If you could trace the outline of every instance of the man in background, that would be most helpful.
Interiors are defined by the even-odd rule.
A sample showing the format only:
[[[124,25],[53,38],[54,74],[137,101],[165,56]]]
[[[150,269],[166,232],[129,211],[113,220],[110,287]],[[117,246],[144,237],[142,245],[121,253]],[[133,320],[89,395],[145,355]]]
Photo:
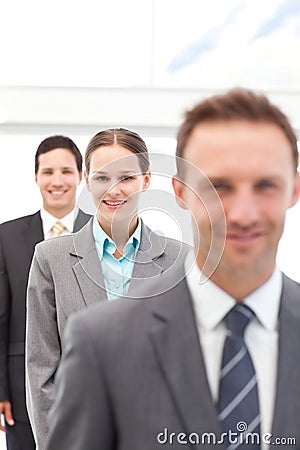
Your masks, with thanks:
[[[161,277],[158,284],[144,282],[133,298],[93,306],[72,316],[67,324],[62,361],[57,373],[57,395],[51,418],[48,450],[119,450],[151,450],[163,448],[180,449],[185,445],[190,448],[265,449],[280,442],[287,448],[300,449],[300,391],[300,285],[276,269],[277,247],[284,228],[286,211],[296,203],[300,194],[297,139],[285,115],[264,96],[246,90],[239,89],[204,100],[188,112],[178,134],[177,145],[177,175],[172,183],[179,203],[191,211],[194,219],[194,266],[186,259],[184,264],[169,277]]]
[[[42,141],[37,150],[35,157],[35,179],[40,190],[43,202],[42,209],[34,214],[12,220],[1,224],[0,229],[0,416],[4,415],[5,421],[5,426],[0,424],[0,429],[6,433],[7,450],[31,450],[35,448],[34,440],[25,404],[25,319],[26,293],[28,276],[35,245],[42,240],[78,231],[91,217],[75,207],[77,186],[80,184],[82,176],[82,156],[76,144],[68,137],[58,135],[49,137]],[[20,200],[23,194],[20,190]]]

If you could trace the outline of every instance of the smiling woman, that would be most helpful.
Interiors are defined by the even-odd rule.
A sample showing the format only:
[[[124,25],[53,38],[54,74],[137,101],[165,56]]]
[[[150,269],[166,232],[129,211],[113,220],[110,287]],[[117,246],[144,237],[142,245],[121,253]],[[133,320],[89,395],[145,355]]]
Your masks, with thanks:
[[[47,413],[51,408],[54,397],[53,384],[61,353],[61,341],[67,319],[72,313],[97,301],[106,301],[125,296],[144,280],[153,279],[172,269],[186,248],[182,243],[159,235],[145,225],[138,215],[139,198],[149,185],[151,176],[148,150],[144,141],[136,132],[118,128],[101,131],[94,136],[88,145],[85,157],[86,171],[84,176],[98,211],[90,221],[79,233],[49,240],[36,247],[28,284],[27,313],[27,337],[26,344],[28,409],[39,450],[43,450],[48,430],[48,418]],[[60,201],[57,191],[62,189],[47,187],[52,202]],[[59,172],[58,186],[68,186],[60,180],[61,175]]]
[[[97,209],[98,223],[108,236],[113,239],[117,247],[117,255],[121,256],[125,244],[136,228],[138,223],[137,211],[140,194],[149,187],[151,176],[149,169],[150,163],[146,145],[139,135],[131,131],[123,129],[114,129],[98,132],[90,142],[85,156],[86,169],[85,176],[88,188],[91,192]]]

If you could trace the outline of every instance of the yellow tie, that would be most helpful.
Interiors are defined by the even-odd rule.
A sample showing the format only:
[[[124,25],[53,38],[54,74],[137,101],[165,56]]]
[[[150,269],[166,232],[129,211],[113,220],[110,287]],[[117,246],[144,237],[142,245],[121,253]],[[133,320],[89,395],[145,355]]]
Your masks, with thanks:
[[[53,237],[57,237],[61,235],[66,228],[60,221],[57,221],[53,226],[51,229],[53,236]]]

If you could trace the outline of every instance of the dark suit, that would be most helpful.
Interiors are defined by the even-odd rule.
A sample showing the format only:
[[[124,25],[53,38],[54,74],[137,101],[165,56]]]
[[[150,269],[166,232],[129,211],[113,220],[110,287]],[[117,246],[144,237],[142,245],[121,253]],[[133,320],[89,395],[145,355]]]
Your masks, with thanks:
[[[211,396],[198,334],[191,297],[185,280],[179,272],[173,275],[178,284],[165,291],[163,277],[161,283],[163,294],[151,297],[152,287],[144,288],[146,300],[122,300],[105,304],[98,304],[83,312],[76,313],[67,325],[62,363],[58,369],[56,402],[51,413],[50,434],[47,450],[151,450],[164,448],[175,449],[189,448],[222,449],[223,445],[214,445],[212,441],[202,441],[202,433],[213,433],[219,437],[221,432],[214,403]],[[289,449],[300,449],[300,285],[284,276],[279,319],[279,356],[275,411],[273,423],[273,435],[280,437],[296,437],[296,445],[285,445]],[[198,433],[200,445],[192,445],[198,440],[192,433]]]
[[[26,293],[28,276],[35,245],[44,239],[41,216],[39,211],[37,213],[6,222],[0,225],[0,401],[8,400],[12,403],[13,415],[16,423],[29,423],[25,401],[25,361],[24,357],[25,349],[25,341]],[[79,230],[91,217],[80,210],[74,224],[74,231]],[[14,426],[10,430],[13,432]]]

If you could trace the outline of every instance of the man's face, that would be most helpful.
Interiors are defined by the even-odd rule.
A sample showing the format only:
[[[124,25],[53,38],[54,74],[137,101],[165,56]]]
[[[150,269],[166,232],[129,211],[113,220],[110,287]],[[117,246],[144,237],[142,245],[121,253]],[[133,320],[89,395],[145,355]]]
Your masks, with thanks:
[[[193,214],[200,234],[200,251],[197,260],[201,268],[209,252],[212,238],[222,247],[221,239],[225,240],[224,252],[218,266],[218,270],[235,273],[257,271],[272,272],[274,268],[278,242],[283,232],[286,210],[296,202],[299,196],[299,176],[295,176],[291,146],[281,129],[274,124],[244,121],[205,122],[195,128],[188,141],[185,149],[184,158],[205,174],[211,182],[219,197],[210,195],[208,184],[194,176],[190,180],[187,172],[185,177],[186,183],[194,188],[198,195],[178,181],[174,181],[175,194],[183,201]],[[221,200],[226,220],[226,234],[218,233],[218,220],[223,221],[214,213],[209,217],[207,211],[222,211],[215,204]],[[215,222],[216,226],[212,237],[210,218]]]
[[[38,160],[39,164],[38,171],[36,175],[36,183],[38,184],[43,200],[43,206],[48,212],[58,218],[62,218],[67,214],[75,207],[76,197],[76,189],[81,180],[81,173],[78,172],[75,156],[68,150],[61,147],[40,155]]]

